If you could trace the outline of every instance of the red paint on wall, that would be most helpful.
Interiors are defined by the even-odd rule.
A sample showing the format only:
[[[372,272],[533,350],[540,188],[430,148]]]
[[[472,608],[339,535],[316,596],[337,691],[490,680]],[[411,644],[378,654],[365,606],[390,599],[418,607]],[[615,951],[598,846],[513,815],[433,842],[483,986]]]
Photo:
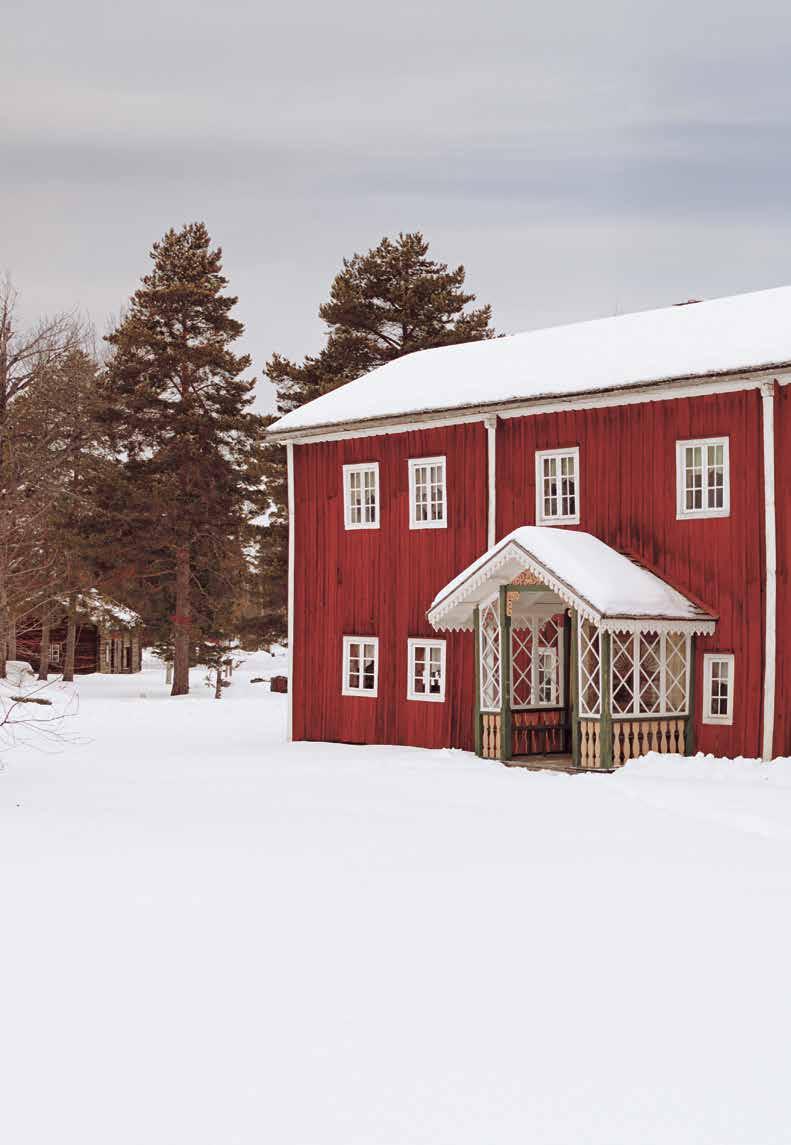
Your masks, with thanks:
[[[535,523],[535,450],[580,446],[580,529],[594,534],[613,547],[643,560],[680,591],[689,593],[720,615],[714,636],[697,638],[696,736],[699,749],[721,755],[760,755],[763,681],[764,568],[763,469],[760,390],[748,391],[501,420],[498,426],[497,477],[497,537],[520,525]],[[730,516],[723,518],[676,520],[676,440],[727,435],[730,440]],[[702,724],[702,655],[709,650],[735,653],[735,706],[733,727]]]
[[[470,633],[437,633],[427,624],[426,611],[437,591],[486,549],[487,478],[486,433],[482,423],[295,447],[295,595],[293,733],[296,739],[472,748],[474,696],[473,638]],[[447,456],[448,529],[409,530],[408,459],[439,455]],[[446,702],[407,701],[407,639],[416,635],[446,638]],[[342,465],[376,460],[380,467],[380,529],[348,530],[344,528]],[[379,636],[379,683],[378,698],[341,696],[342,635]]]
[[[775,388],[776,482],[777,562],[777,668],[775,706],[776,711],[774,749],[775,755],[791,756],[791,493],[791,385]]]
[[[295,556],[294,737],[300,739],[473,748],[474,671],[472,634],[439,633],[447,640],[446,701],[441,704],[407,700],[407,638],[436,635],[425,619],[434,594],[486,549],[487,489],[486,432],[481,422],[466,425],[295,447]],[[581,526],[614,547],[639,558],[674,585],[720,614],[716,634],[698,639],[695,710],[698,748],[723,755],[760,755],[763,684],[764,571],[763,459],[760,391],[751,391],[499,420],[497,434],[497,536],[535,520],[535,451],[579,444]],[[791,751],[791,718],[785,701],[791,687],[791,592],[788,581],[791,544],[791,394],[787,387],[778,396],[778,615],[779,655],[776,751]],[[726,519],[676,520],[676,440],[727,435],[730,440],[731,513]],[[408,459],[446,454],[449,527],[443,530],[409,530]],[[343,518],[342,465],[362,461],[380,462],[381,528],[346,532]],[[732,728],[701,723],[704,651],[734,652],[736,658],[735,717]],[[342,635],[379,636],[379,693],[377,699],[341,696]]]

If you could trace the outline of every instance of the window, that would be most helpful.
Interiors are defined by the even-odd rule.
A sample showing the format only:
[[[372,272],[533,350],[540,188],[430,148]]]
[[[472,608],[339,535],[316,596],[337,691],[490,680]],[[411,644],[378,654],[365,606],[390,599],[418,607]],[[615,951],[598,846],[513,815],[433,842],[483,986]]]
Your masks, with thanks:
[[[580,523],[579,502],[579,447],[536,452],[536,520],[538,524],[576,524]]]
[[[704,700],[703,723],[731,725],[733,721],[734,663],[733,654],[704,654]]]
[[[407,699],[412,700],[420,700],[442,702],[445,698],[445,640],[433,641],[415,639],[408,639],[408,678]]]
[[[480,647],[479,665],[480,679],[480,707],[482,712],[500,711],[501,701],[499,597],[495,598],[480,607],[479,627]]]
[[[343,662],[342,695],[377,697],[378,689],[378,637],[343,636]]]
[[[611,636],[611,695],[612,713],[615,717],[641,715],[678,716],[687,714],[689,640],[686,634],[641,632],[637,634],[613,632]]]
[[[446,471],[446,457],[435,457],[409,460],[410,522],[410,529],[443,528],[447,527]]]
[[[533,617],[528,626],[523,628],[511,627],[511,705],[514,710],[562,706],[564,702],[561,669],[563,662],[563,615],[546,618]]]
[[[677,470],[677,519],[728,516],[730,511],[729,454],[729,438],[706,439],[676,442]]]
[[[377,462],[363,464],[347,465],[343,466],[345,527],[347,530],[379,528],[379,466]]]
[[[57,643],[50,643],[49,648],[49,660],[53,663],[59,663],[61,659],[61,644]]]

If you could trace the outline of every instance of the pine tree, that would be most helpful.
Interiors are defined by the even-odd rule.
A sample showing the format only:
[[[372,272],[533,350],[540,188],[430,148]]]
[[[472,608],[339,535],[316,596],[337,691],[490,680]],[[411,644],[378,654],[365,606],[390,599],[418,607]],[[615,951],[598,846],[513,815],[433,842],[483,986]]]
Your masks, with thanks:
[[[490,305],[468,310],[476,295],[465,291],[465,267],[452,268],[429,257],[429,244],[420,232],[400,234],[395,241],[385,237],[374,249],[344,260],[342,269],[332,282],[329,299],[318,311],[329,330],[326,344],[318,355],[306,357],[301,365],[275,353],[266,365],[266,373],[277,389],[277,409],[283,414],[396,358],[420,349],[493,338]],[[284,639],[286,628],[287,586],[287,524],[285,450],[269,443],[264,449],[264,473],[271,504],[270,528],[264,531],[260,564],[263,602],[261,629],[268,639]]]
[[[204,223],[191,223],[178,230],[171,229],[152,249],[153,270],[143,278],[122,321],[107,339],[112,348],[104,394],[104,419],[120,461],[117,478],[103,489],[102,527],[111,531],[116,550],[138,586],[145,584],[152,626],[167,630],[173,651],[173,695],[188,693],[190,656],[218,612],[218,600],[234,590],[224,570],[239,567],[250,519],[258,509],[260,475],[257,469],[262,419],[251,411],[255,381],[241,376],[250,366],[250,357],[233,353],[232,346],[244,331],[241,323],[230,314],[238,299],[226,294],[221,249],[213,249]]]

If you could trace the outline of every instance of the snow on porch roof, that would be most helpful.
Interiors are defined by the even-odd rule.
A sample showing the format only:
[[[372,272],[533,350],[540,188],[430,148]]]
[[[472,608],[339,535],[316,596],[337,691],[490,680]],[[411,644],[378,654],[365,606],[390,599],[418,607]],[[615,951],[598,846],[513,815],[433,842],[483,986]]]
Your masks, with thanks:
[[[482,405],[561,397],[674,379],[777,366],[791,362],[791,286],[533,331],[482,342],[467,343],[415,352],[395,360],[284,415],[268,429],[273,434]]]
[[[603,628],[610,631],[658,630],[695,633],[712,633],[716,617],[688,599],[658,577],[588,533],[549,527],[525,526],[515,530],[481,556],[437,594],[427,614],[430,623],[437,629],[472,629],[474,608],[525,570],[529,570],[567,605]]]

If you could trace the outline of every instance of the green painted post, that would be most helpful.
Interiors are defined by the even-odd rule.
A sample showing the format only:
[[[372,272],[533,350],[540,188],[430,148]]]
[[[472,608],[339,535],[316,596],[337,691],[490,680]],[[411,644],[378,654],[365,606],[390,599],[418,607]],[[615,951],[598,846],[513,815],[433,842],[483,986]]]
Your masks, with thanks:
[[[571,727],[572,761],[574,766],[580,767],[580,738],[579,715],[579,685],[578,616],[576,610],[572,609],[570,613],[570,668],[569,672]]]
[[[500,586],[499,597],[500,644],[501,719],[500,734],[500,760],[506,762],[512,758],[512,736],[510,696],[511,622],[507,609],[507,597],[509,585]]]
[[[599,636],[600,642],[601,688],[600,745],[600,767],[610,769],[613,765],[613,736],[611,690],[611,636],[609,632],[600,631]]]
[[[690,641],[688,701],[688,712],[685,729],[685,756],[694,756],[696,749],[695,723],[696,701],[696,637],[691,636]]]
[[[482,756],[482,725],[480,703],[480,608],[476,605],[473,612],[474,622],[474,741],[476,755]]]

